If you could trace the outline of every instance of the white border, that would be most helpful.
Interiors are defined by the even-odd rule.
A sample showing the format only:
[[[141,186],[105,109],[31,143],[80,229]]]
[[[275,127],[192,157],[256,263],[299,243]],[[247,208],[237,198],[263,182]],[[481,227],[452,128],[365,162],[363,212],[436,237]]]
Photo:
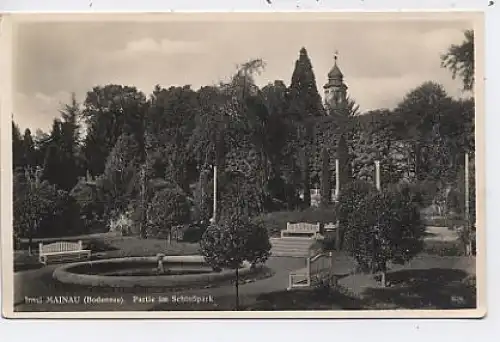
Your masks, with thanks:
[[[473,322],[455,321],[419,321],[407,320],[402,322],[390,321],[382,321],[377,323],[372,321],[351,321],[341,325],[325,322],[310,322],[309,325],[315,325],[308,327],[304,326],[304,332],[294,332],[295,337],[310,338],[323,328],[333,338],[343,338],[342,332],[348,332],[350,339],[364,331],[368,334],[367,338],[374,339],[377,333],[390,332],[390,336],[384,336],[384,340],[405,336],[407,340],[416,335],[399,335],[403,332],[408,333],[412,331],[422,338],[442,337],[444,333],[443,328],[453,326],[451,330],[446,329],[446,334],[452,339],[457,337],[461,340],[468,340],[473,337],[482,338],[488,333],[488,327],[493,327],[492,317],[495,312],[495,305],[490,305],[497,302],[497,278],[493,265],[495,258],[494,254],[496,251],[494,242],[498,235],[495,229],[488,228],[487,247],[488,278],[489,282],[488,297],[489,306],[487,319]],[[486,68],[488,72],[485,92],[486,96],[487,123],[485,132],[488,137],[488,145],[486,149],[488,170],[486,170],[488,182],[487,199],[486,205],[487,209],[488,223],[494,226],[493,222],[498,222],[495,218],[496,201],[495,190],[499,188],[498,181],[492,176],[498,161],[495,155],[495,149],[490,148],[496,145],[494,139],[498,139],[497,128],[499,122],[493,110],[497,105],[496,97],[491,95],[496,94],[499,88],[495,77],[498,71],[493,66],[493,61],[499,61],[493,42],[497,40],[493,32],[499,32],[494,16],[498,14],[497,5],[488,8],[486,0],[479,8],[486,11],[486,38],[487,60]],[[366,1],[355,2],[350,6],[332,6],[336,9],[357,6],[356,10],[369,9],[381,10],[404,5],[408,9],[412,8],[421,10],[430,5],[434,8],[450,9],[463,8],[473,8],[478,9],[478,1],[458,1],[437,7],[435,1],[417,1],[408,5],[408,1]],[[0,4],[0,10],[56,10],[60,11],[87,10],[80,1],[72,1],[70,6],[67,2],[43,1],[43,8],[36,4],[18,0],[14,1],[5,1]],[[93,8],[97,10],[114,10],[118,8],[131,11],[138,10],[146,10],[150,12],[153,2],[157,12],[160,5],[156,2],[143,0],[139,3],[131,3],[120,1],[94,1]],[[204,324],[203,333],[207,333],[211,330],[220,336],[216,340],[241,339],[252,337],[256,330],[237,334],[226,327],[221,327],[219,323],[211,321],[209,326]],[[175,328],[170,325],[167,329],[170,335],[182,332],[187,339],[195,331],[181,325],[188,323],[184,321],[176,321],[179,327]],[[280,1],[273,1],[274,5],[273,9],[269,9],[263,0],[263,5],[258,8],[253,5],[248,8],[238,6],[238,10],[291,10],[282,6]],[[1,137],[3,142],[5,137],[10,135],[10,122],[9,125],[1,125]],[[180,4],[184,5],[184,9],[188,9],[184,2],[176,1],[171,1],[162,9],[175,8]],[[59,327],[51,331],[43,331],[45,338],[50,339],[58,334]],[[39,332],[40,325],[32,325],[29,330],[19,329],[18,333]],[[280,331],[278,336],[267,335],[266,338],[273,339],[277,337],[284,338],[291,325],[286,329]],[[3,195],[6,189],[3,182],[2,191],[2,220],[7,198]],[[85,330],[85,340],[92,339],[93,332],[98,334],[96,325],[95,330]],[[130,338],[144,337],[144,330],[136,334],[127,334]],[[333,8],[327,4],[334,2],[320,1],[323,6],[313,9]],[[215,9],[228,10],[232,4],[226,1],[223,6]],[[5,92],[2,92],[2,118],[5,114],[4,108]],[[357,326],[349,326],[360,323],[367,329],[356,329]],[[198,3],[192,9],[202,10],[202,4]],[[294,326],[300,326],[299,320],[288,323]],[[75,334],[71,339],[80,340],[81,335]],[[223,3],[222,1],[212,1],[211,5]],[[437,323],[436,331],[428,330]],[[1,79],[10,78],[4,72]],[[120,335],[120,330],[114,330],[113,334]],[[7,156],[2,148],[2,159]],[[272,321],[271,324],[281,326],[278,322]],[[73,320],[72,325],[82,325]],[[185,339],[181,334],[175,337]],[[2,63],[6,62],[2,53]],[[240,1],[247,4],[253,1]],[[5,175],[2,171],[2,183]],[[459,328],[469,327],[469,330]],[[383,324],[392,324],[387,327]],[[114,321],[112,325],[118,325]]]

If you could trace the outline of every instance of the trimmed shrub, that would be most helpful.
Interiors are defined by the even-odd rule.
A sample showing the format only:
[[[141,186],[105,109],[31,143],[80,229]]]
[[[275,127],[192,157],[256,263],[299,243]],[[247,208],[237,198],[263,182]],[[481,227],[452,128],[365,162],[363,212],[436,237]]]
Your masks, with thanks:
[[[147,237],[162,238],[170,238],[172,227],[188,223],[191,211],[190,204],[185,194],[179,188],[166,188],[156,193],[151,202],[147,210],[147,218],[148,218],[146,230]]]
[[[346,246],[349,253],[365,271],[382,272],[382,282],[385,286],[385,273],[387,269],[387,263],[390,261],[397,264],[405,264],[422,250],[425,228],[420,219],[419,208],[409,188],[403,187],[398,190],[390,190],[383,192],[372,192],[358,203],[356,212],[349,215],[346,221]]]

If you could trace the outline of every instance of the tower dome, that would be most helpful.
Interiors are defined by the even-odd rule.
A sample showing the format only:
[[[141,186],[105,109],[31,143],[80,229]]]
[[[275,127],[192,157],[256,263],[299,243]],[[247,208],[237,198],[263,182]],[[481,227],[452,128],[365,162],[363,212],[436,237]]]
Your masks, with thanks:
[[[341,80],[343,79],[343,75],[339,68],[337,64],[337,55],[335,55],[335,60],[334,65],[328,74],[328,79],[331,80]]]
[[[338,57],[336,52],[335,54],[334,61],[334,65],[327,75],[328,79],[327,83],[323,86],[325,93],[325,102],[330,110],[334,110],[344,108],[346,104],[347,88],[343,80],[343,75],[340,69],[337,64]]]

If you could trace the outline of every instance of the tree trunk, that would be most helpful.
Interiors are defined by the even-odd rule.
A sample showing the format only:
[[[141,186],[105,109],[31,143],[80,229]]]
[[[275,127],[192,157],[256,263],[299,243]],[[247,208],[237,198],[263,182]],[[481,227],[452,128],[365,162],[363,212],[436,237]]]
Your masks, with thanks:
[[[329,157],[327,149],[323,147],[322,154],[322,166],[321,189],[321,206],[326,208],[330,202],[331,195],[330,178],[330,168]]]
[[[387,267],[387,263],[388,262],[384,261],[382,263],[381,261],[380,269],[381,281],[381,285],[384,289],[387,285],[386,278]]]
[[[309,162],[306,148],[305,147],[302,151],[303,174],[303,189],[304,193],[303,197],[304,201],[304,207],[308,209],[311,205],[310,183],[309,166]]]
[[[239,271],[238,267],[240,266],[237,266],[235,270],[236,279],[235,284],[236,295],[235,300],[235,310],[238,311],[239,311]]]
[[[341,241],[340,222],[341,221],[337,220],[337,226],[335,232],[336,236],[335,237],[335,246],[337,251],[340,251],[342,246]]]
[[[414,152],[415,152],[414,160],[415,170],[415,177],[417,181],[421,180],[423,175],[420,169],[421,155],[421,148],[419,143],[417,142],[415,142]]]
[[[146,167],[144,163],[141,168],[141,173],[140,202],[141,200],[140,207],[140,227],[139,232],[140,238],[145,239],[146,237],[146,203]]]
[[[32,249],[33,231],[33,227],[31,224],[29,229],[28,246],[28,253],[30,256],[34,254],[32,254]],[[34,225],[36,225],[35,221],[33,224]]]

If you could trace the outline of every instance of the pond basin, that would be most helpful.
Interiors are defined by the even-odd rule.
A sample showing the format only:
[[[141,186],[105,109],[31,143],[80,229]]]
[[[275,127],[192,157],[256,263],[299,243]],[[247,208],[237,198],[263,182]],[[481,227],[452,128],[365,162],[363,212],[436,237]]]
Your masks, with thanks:
[[[189,256],[166,256],[162,258],[163,272],[158,269],[158,257],[137,257],[117,258],[73,263],[58,267],[53,273],[53,278],[62,283],[94,287],[115,287],[119,288],[144,287],[172,288],[198,286],[209,286],[216,282],[234,278],[236,273],[231,269],[224,269],[220,271],[215,271],[207,264],[202,256],[193,255]],[[252,271],[249,263],[243,263],[239,271],[242,276]]]

